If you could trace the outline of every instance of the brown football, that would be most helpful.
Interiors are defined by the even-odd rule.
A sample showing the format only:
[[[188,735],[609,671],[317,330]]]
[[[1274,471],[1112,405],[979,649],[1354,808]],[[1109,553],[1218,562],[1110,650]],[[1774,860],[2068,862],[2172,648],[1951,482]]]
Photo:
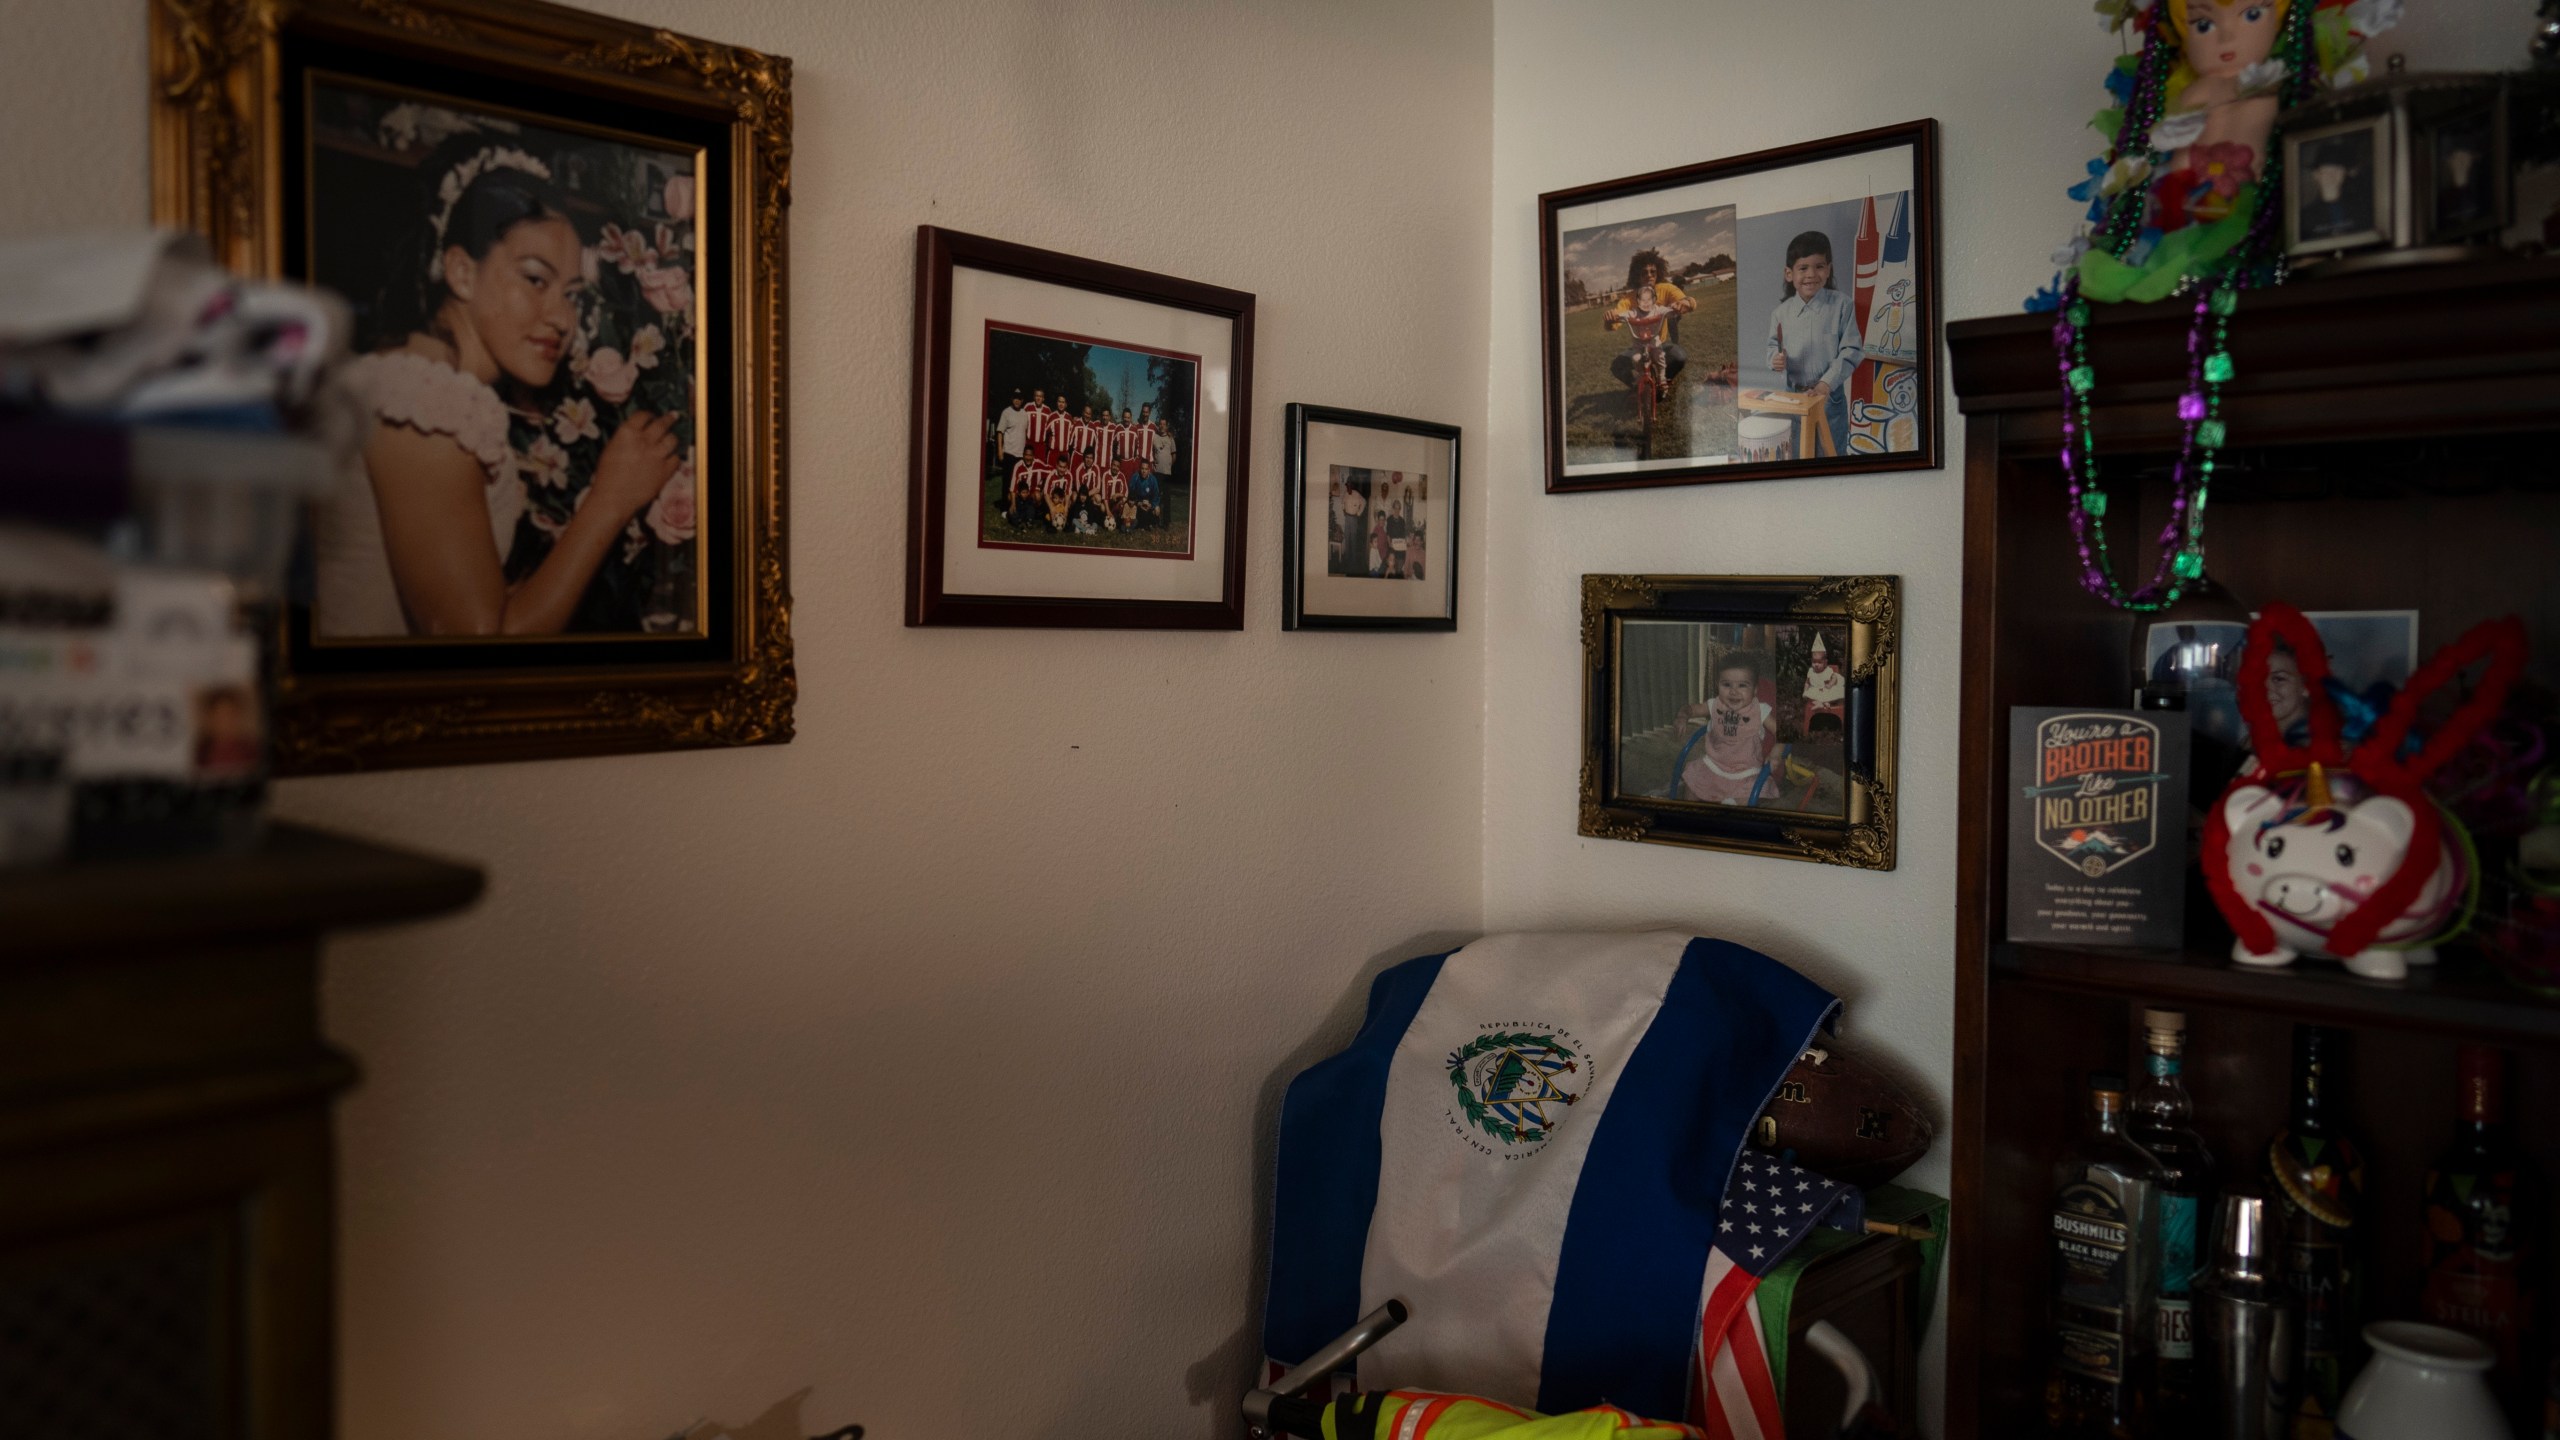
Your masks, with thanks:
[[[1827,1044],[1805,1050],[1750,1131],[1749,1144],[1767,1151],[1794,1150],[1797,1164],[1835,1180],[1868,1188],[1889,1181],[1924,1156],[1933,1140],[1934,1128],[1906,1090],[1874,1066]]]

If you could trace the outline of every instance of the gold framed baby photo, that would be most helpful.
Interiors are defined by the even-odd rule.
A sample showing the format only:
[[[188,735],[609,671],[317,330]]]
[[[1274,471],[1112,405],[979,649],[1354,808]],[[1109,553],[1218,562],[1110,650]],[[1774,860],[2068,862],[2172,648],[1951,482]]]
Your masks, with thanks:
[[[275,769],[287,774],[787,741],[795,695],[783,520],[784,206],[791,119],[788,60],[526,0],[154,0],[155,206],[160,221],[201,230],[235,271],[310,282],[344,298],[352,332],[335,388],[362,436],[361,466],[316,514],[308,562],[279,621]]]
[[[1871,869],[1895,865],[1894,779],[1898,706],[1898,577],[1587,575],[1583,576],[1584,733],[1579,832],[1587,836],[1726,850]]]
[[[1549,493],[1938,467],[1941,462],[1936,121],[1925,120],[1544,194],[1540,198],[1546,488]]]

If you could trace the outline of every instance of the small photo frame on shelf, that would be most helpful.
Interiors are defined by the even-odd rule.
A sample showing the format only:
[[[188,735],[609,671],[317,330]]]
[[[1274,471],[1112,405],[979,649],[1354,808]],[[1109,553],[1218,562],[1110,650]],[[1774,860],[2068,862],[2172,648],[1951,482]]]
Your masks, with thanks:
[[[2151,621],[2145,628],[2144,689],[2180,696],[2188,727],[2200,740],[2236,753],[2249,747],[2248,731],[2240,713],[2235,683],[2245,646],[2248,623],[2237,620]],[[2408,682],[2418,659],[2419,612],[2410,610],[2308,612],[2328,651],[2333,679],[2360,696],[2374,696],[2379,686],[2391,691]],[[2270,706],[2289,725],[2307,716],[2309,701],[2298,660],[2282,652],[2269,663]]]
[[[2417,206],[2426,243],[2493,242],[2506,225],[2510,211],[2503,93],[2482,101],[2456,106],[2417,127],[2413,145],[2419,165]]]
[[[1456,628],[1460,431],[1456,426],[1345,409],[1295,404],[1286,407],[1282,629],[1452,630]]]
[[[2288,255],[2325,255],[2389,242],[2392,234],[2393,174],[2391,112],[2382,112],[2285,135],[2288,204],[2286,216]]]
[[[1243,546],[1254,297],[1250,294],[924,225],[918,228],[916,369],[911,434],[908,625],[1241,629],[1243,613]]]
[[[1584,732],[1579,833],[1590,836],[1725,850],[1873,869],[1895,866],[1894,777],[1898,699],[1898,578],[1889,576],[1783,576],[1587,575],[1583,576]]]
[[[1924,120],[1540,196],[1546,487],[1549,493],[1936,467],[1941,462],[1936,123]]]

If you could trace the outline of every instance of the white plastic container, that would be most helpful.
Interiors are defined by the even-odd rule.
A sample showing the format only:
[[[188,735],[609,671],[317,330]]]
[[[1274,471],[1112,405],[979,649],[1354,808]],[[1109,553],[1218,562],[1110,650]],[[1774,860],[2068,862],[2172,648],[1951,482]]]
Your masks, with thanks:
[[[2510,1440],[2510,1435],[2486,1379],[2495,1355],[2485,1343],[2456,1331],[2416,1322],[2392,1321],[2366,1325],[2363,1335],[2375,1353],[2348,1391],[2337,1416],[2336,1440]]]

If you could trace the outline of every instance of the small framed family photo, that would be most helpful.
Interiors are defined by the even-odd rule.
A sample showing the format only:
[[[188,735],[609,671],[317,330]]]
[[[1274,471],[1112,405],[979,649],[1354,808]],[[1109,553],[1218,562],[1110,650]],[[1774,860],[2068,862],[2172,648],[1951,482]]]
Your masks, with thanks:
[[[2392,117],[2390,111],[2379,111],[2359,118],[2284,135],[2290,204],[2286,214],[2288,255],[2320,255],[2387,243],[2392,237]]]
[[[1873,869],[1892,869],[1895,862],[1894,778],[1898,701],[1898,579],[1889,576],[1795,577],[1587,575],[1583,577],[1584,740],[1579,831],[1584,835],[1725,850]]]
[[[1286,410],[1282,629],[1455,630],[1460,430],[1455,426],[1342,409],[1292,404]]]
[[[1546,489],[1559,492],[1936,467],[1941,461],[1936,122],[1925,120],[1540,196]]]
[[[152,7],[159,220],[204,231],[236,270],[313,282],[347,299],[353,355],[338,384],[363,435],[362,468],[318,513],[306,575],[281,621],[275,765],[283,774],[788,740],[795,694],[783,524],[784,179],[790,143],[789,61],[546,5],[429,0],[389,8],[356,0],[161,0]],[[208,51],[206,36],[264,32],[272,43]]]
[[[1231,290],[927,226],[918,232],[916,376],[911,431],[908,624],[1240,629],[1243,615],[1243,542],[1254,297]]]

